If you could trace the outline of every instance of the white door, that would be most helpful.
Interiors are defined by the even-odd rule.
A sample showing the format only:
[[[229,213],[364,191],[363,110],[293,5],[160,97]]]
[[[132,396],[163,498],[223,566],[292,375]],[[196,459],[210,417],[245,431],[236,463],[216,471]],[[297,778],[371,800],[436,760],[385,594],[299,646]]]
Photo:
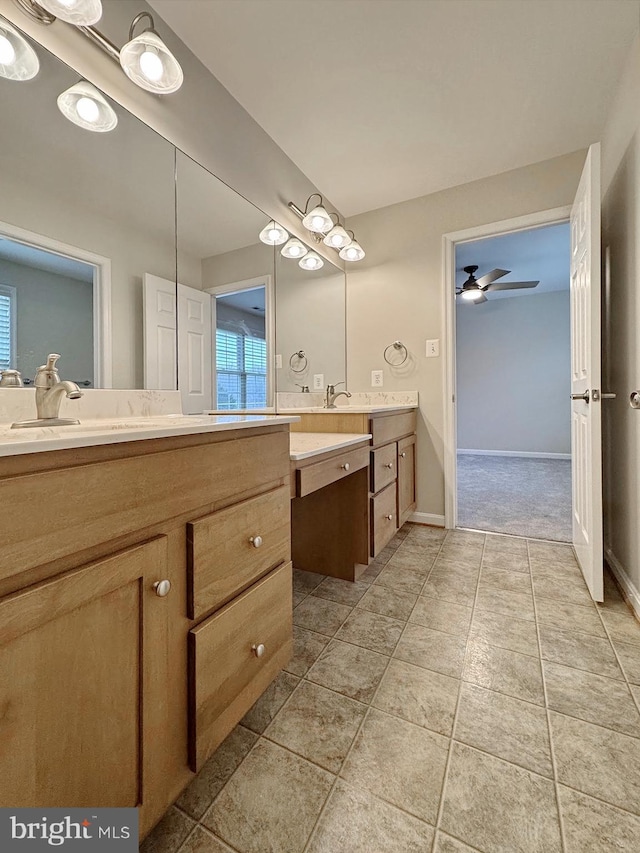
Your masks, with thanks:
[[[592,598],[597,601],[603,601],[602,463],[601,426],[601,352],[600,303],[601,296],[600,257],[600,145],[596,144],[590,147],[570,216],[571,244],[571,347],[573,542],[577,558]]]
[[[144,387],[148,389],[177,390],[177,353],[176,340],[177,318],[176,291],[175,283],[147,273],[143,277],[143,305],[144,375]]]
[[[193,288],[178,284],[178,353],[179,387],[181,392],[183,412],[187,414],[195,414],[212,409],[212,337],[211,294]]]

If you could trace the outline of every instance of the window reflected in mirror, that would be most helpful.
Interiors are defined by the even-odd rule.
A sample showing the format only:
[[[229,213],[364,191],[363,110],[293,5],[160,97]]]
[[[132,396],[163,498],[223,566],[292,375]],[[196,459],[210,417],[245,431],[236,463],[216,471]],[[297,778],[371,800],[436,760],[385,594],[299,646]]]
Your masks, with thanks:
[[[267,407],[267,356],[265,315],[266,305],[265,286],[251,287],[214,295],[215,326],[215,380],[218,410],[258,409]]]

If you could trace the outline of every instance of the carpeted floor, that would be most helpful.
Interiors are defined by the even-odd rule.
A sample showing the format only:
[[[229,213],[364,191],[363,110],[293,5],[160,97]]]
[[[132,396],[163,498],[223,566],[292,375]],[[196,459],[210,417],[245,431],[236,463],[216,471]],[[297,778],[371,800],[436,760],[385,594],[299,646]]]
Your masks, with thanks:
[[[572,538],[571,499],[571,461],[566,460],[458,454],[458,526],[527,537],[569,542]]]

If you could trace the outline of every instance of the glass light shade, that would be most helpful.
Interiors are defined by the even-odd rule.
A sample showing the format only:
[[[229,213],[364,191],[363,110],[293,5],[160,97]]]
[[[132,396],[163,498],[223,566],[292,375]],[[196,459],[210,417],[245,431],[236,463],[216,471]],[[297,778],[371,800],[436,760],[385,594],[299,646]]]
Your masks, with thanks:
[[[0,77],[15,81],[24,81],[34,78],[39,70],[39,62],[36,52],[29,43],[14,27],[4,20],[0,20]]]
[[[135,84],[148,91],[163,94],[173,93],[181,87],[184,78],[180,64],[158,35],[153,30],[148,30],[137,36],[124,45],[120,52],[120,63],[125,73]]]
[[[318,270],[323,267],[324,263],[323,259],[318,254],[313,251],[308,251],[306,255],[299,261],[299,266],[304,269],[309,271]]]
[[[38,0],[38,4],[57,18],[68,23],[78,26],[89,26],[98,22],[102,15],[102,9],[101,0]]]
[[[65,117],[81,128],[95,132],[109,132],[117,126],[118,120],[117,115],[100,91],[86,81],[80,81],[59,95],[57,101],[58,107]]]
[[[481,298],[483,294],[479,287],[473,287],[462,291],[460,295],[463,300],[470,301],[475,301]]]
[[[334,227],[334,222],[325,208],[319,205],[306,214],[302,220],[304,227],[313,232],[325,234]]]
[[[344,228],[340,225],[335,225],[326,235],[323,240],[323,243],[335,249],[341,249],[346,246],[351,242],[351,238]]]
[[[272,219],[262,230],[259,235],[259,239],[264,243],[268,245],[281,245],[287,241],[289,237],[288,232],[281,226]]]
[[[307,253],[308,249],[301,241],[294,237],[291,237],[283,247],[281,251],[282,256],[293,259],[302,258]]]
[[[353,240],[339,251],[339,257],[346,261],[350,261],[352,262],[361,260],[366,256],[364,251],[357,241]]]

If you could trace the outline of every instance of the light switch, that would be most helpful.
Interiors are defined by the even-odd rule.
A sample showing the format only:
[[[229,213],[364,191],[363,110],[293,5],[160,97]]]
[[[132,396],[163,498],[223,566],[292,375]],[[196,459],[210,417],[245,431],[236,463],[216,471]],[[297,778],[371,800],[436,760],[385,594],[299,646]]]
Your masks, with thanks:
[[[439,339],[426,340],[426,357],[439,357]]]
[[[383,387],[383,370],[372,370],[371,373],[371,387]]]
[[[313,377],[313,390],[324,390],[325,386],[324,379],[324,374],[314,374]]]

